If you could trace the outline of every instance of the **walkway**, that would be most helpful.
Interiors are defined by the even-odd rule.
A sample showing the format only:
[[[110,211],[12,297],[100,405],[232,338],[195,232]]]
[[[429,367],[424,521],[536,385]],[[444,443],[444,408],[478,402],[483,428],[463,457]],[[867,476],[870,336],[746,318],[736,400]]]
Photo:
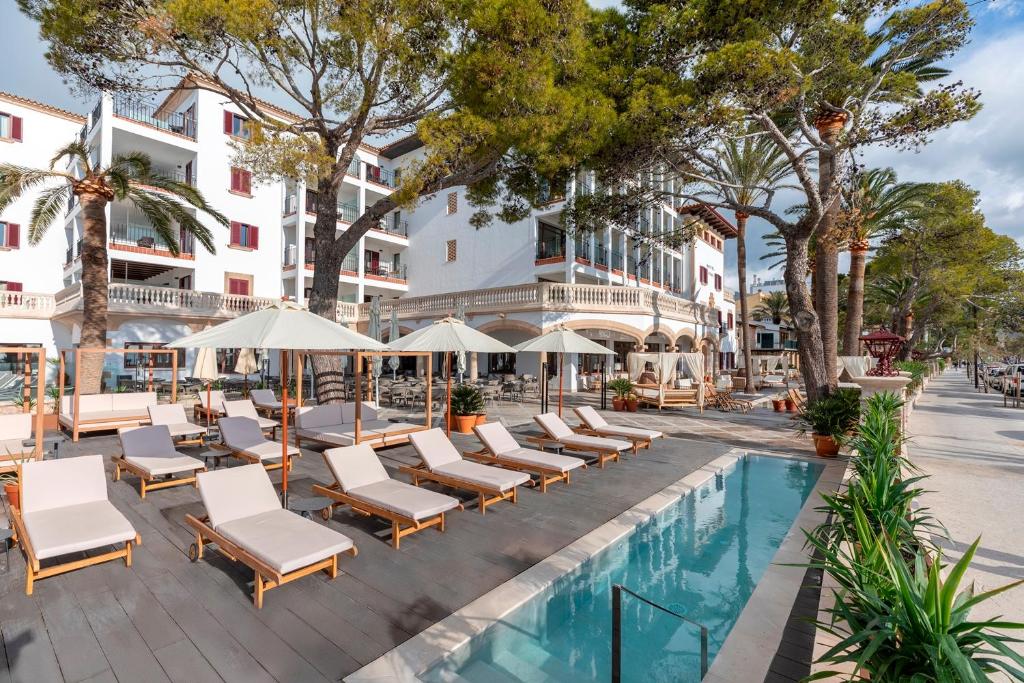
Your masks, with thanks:
[[[966,580],[975,580],[978,591],[989,590],[1024,577],[1024,410],[1004,407],[1000,394],[978,394],[963,373],[950,371],[931,382],[911,415],[909,431],[912,438],[909,449],[911,460],[931,477],[923,485],[929,492],[921,501],[948,529],[951,541],[940,539],[941,545],[947,549],[949,561],[956,561],[979,535],[982,540]],[[998,596],[975,609],[974,617],[1004,616],[1017,621],[1024,621],[1024,587]]]

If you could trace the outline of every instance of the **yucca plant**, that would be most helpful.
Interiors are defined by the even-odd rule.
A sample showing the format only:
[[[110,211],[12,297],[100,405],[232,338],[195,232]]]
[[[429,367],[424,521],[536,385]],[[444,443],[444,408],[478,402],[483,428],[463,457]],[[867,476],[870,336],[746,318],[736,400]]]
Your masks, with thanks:
[[[216,252],[212,232],[189,210],[193,209],[206,213],[218,223],[228,226],[228,219],[209,205],[197,189],[186,183],[174,180],[154,171],[149,156],[138,151],[116,156],[106,168],[94,166],[86,144],[76,141],[58,150],[47,169],[32,169],[8,163],[0,163],[0,213],[27,192],[38,190],[39,194],[31,213],[28,234],[30,244],[37,244],[51,225],[63,214],[70,198],[76,195],[80,201],[83,220],[82,262],[83,312],[81,343],[82,348],[101,348],[106,346],[108,296],[107,281],[108,264],[106,207],[113,200],[129,202],[147,217],[155,232],[176,256],[179,252],[179,232],[191,235],[211,253]],[[83,393],[98,393],[101,387],[103,354],[87,354],[81,358],[80,382]],[[58,163],[65,159],[67,171],[58,170]]]

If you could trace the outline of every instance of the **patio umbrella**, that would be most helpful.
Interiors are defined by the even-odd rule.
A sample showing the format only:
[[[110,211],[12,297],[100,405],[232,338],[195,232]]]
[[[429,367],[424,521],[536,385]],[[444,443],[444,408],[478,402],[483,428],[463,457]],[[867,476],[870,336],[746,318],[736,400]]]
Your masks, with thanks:
[[[447,383],[447,400],[446,425],[447,432],[450,437],[451,407],[451,352],[515,353],[515,349],[479,331],[452,317],[447,317],[419,330],[413,332],[390,345],[391,349],[397,351],[445,352]]]
[[[248,375],[257,372],[259,367],[257,361],[253,348],[241,348],[234,368],[234,372],[244,375],[244,381],[246,392],[248,392]]]
[[[381,296],[372,296],[369,313],[368,328],[367,336],[375,340],[380,341],[382,333],[380,304]],[[374,384],[375,404],[379,406],[379,380],[382,370],[380,357],[373,357],[371,361],[371,373]]]
[[[317,315],[292,302],[280,300],[265,308],[182,338],[168,344],[167,348],[200,348],[235,347],[259,349],[279,349],[282,353],[282,405],[288,406],[288,352],[292,350],[313,351],[380,351],[388,348],[379,342]],[[282,416],[282,493],[287,505],[288,463],[288,410],[284,410]]]
[[[563,379],[564,353],[614,355],[614,351],[564,327],[559,327],[542,335],[516,345],[516,351],[521,352],[546,352],[559,354],[559,392],[558,415],[562,416],[563,400]]]
[[[397,307],[393,307],[391,315],[389,339],[389,344],[392,344],[398,340],[400,336],[400,330],[398,318]],[[397,356],[390,356],[388,362],[389,366],[392,370],[394,381],[396,378],[396,372],[400,365],[400,358]]]
[[[459,376],[459,382],[463,382],[463,375],[466,369],[466,355],[464,351],[460,351],[456,353],[455,371]],[[457,303],[455,310],[454,318],[464,323],[466,319],[465,304],[461,301]]]
[[[206,347],[198,349],[195,359],[192,374],[194,378],[207,381],[207,406],[206,410],[207,416],[207,426],[211,425],[211,390],[212,381],[217,380],[220,376],[218,371],[216,358],[217,350],[215,347]]]

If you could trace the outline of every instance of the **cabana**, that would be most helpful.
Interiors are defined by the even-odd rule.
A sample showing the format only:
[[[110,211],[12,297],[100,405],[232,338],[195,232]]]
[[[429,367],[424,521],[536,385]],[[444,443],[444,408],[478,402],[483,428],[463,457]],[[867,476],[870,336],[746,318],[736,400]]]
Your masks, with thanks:
[[[72,441],[77,442],[82,432],[110,430],[144,425],[150,423],[148,408],[159,403],[154,387],[154,356],[170,354],[171,358],[171,403],[176,403],[177,396],[178,352],[170,348],[153,349],[115,348],[79,348],[61,350],[59,356],[58,405],[58,424],[72,432]],[[88,394],[82,395],[80,390],[81,380],[80,373],[82,356],[92,354],[143,355],[149,357],[146,365],[148,369],[146,392],[131,392]],[[73,354],[74,368],[74,394],[69,397],[64,396],[67,353]]]
[[[630,380],[634,383],[634,390],[640,403],[656,407],[660,410],[665,407],[677,407],[696,404],[702,413],[704,405],[704,385],[703,380],[704,356],[700,353],[656,352],[632,352],[627,355],[627,365]],[[677,368],[680,361],[693,386],[686,388],[676,388],[671,385],[677,376]],[[656,379],[655,383],[639,383],[649,362],[652,366]]]
[[[13,347],[0,346],[0,354],[17,354],[20,359],[23,355],[25,359],[25,377],[22,389],[24,399],[31,399],[31,374],[32,356],[36,357],[38,371],[34,415],[31,410],[31,400],[23,400],[23,413],[8,415],[0,415],[0,473],[15,471],[19,461],[24,460],[28,457],[38,460],[43,456],[45,373],[46,375],[45,349],[41,347]],[[27,451],[24,442],[34,437],[34,446]]]

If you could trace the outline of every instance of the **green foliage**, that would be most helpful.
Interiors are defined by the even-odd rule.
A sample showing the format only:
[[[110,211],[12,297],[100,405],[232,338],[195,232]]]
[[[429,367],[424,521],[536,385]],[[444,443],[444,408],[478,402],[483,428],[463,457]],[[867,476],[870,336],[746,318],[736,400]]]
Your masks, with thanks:
[[[839,389],[831,394],[808,403],[796,417],[802,433],[809,430],[814,434],[840,438],[852,431],[857,425],[860,415],[860,391],[853,389]]]
[[[470,384],[466,383],[460,383],[453,388],[451,394],[451,409],[453,414],[459,416],[465,416],[481,414],[485,411],[484,400],[482,394],[477,388]]]
[[[778,324],[789,319],[789,305],[786,293],[781,291],[773,291],[764,296],[763,301],[754,309],[753,316],[761,320],[771,320],[773,323]]]
[[[11,399],[11,404],[22,410],[27,404],[30,412],[34,410],[36,406],[36,400],[34,394],[30,394],[27,398],[20,392]]]
[[[608,382],[608,388],[612,390],[616,398],[623,399],[627,398],[633,392],[633,383],[627,378],[623,377],[619,377]]]
[[[899,361],[894,364],[899,370],[911,373],[911,382],[906,389],[911,392],[915,391],[923,385],[923,379],[928,375],[930,368],[926,362],[912,361]]]

